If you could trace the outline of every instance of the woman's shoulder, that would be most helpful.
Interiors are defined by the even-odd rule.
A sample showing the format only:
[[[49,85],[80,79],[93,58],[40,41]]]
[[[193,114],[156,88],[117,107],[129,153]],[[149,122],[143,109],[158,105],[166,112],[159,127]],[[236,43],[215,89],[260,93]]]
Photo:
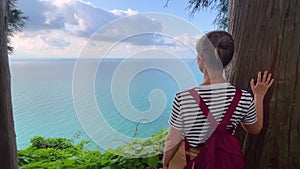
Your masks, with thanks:
[[[243,96],[252,97],[251,93],[248,91],[244,89],[241,89],[242,93]]]
[[[195,88],[190,88],[192,89],[188,89],[182,90],[176,93],[175,98],[181,99],[179,98],[185,97],[191,94],[188,92],[193,89]]]
[[[237,88],[239,87],[236,87],[230,83],[226,82],[227,83],[221,83],[206,85],[199,85],[189,89],[185,89],[180,91],[176,93],[176,97],[178,98],[183,97],[190,95],[190,90],[196,90],[199,94],[208,93],[213,94],[213,93],[217,94],[224,93],[229,93],[234,94]],[[244,89],[239,88],[242,92],[242,97],[247,99],[251,99],[252,97],[251,93]]]
[[[229,87],[233,89],[234,93],[235,93],[236,90],[239,89],[242,91],[242,97],[250,99],[252,98],[252,96],[250,92],[246,90],[235,86],[230,84]]]

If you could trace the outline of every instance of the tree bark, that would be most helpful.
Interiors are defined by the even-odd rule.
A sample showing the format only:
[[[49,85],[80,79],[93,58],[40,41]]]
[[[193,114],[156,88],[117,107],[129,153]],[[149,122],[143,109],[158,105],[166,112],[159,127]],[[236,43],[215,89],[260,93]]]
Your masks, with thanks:
[[[11,91],[10,73],[7,49],[7,39],[8,17],[9,8],[8,4],[8,0],[1,0],[0,3],[0,169],[14,169],[18,168],[17,154],[16,145],[16,137],[14,127],[12,108]]]
[[[229,32],[231,32],[235,41],[236,51],[233,60],[226,70],[227,77],[229,81],[237,86],[250,91],[250,87],[249,83],[251,78],[256,78],[256,75],[259,70],[267,70],[271,72],[275,78],[275,83],[266,96],[264,102],[264,126],[262,131],[258,136],[246,135],[240,130],[236,133],[242,142],[248,169],[300,169],[300,76],[300,0],[231,0],[229,8]]]

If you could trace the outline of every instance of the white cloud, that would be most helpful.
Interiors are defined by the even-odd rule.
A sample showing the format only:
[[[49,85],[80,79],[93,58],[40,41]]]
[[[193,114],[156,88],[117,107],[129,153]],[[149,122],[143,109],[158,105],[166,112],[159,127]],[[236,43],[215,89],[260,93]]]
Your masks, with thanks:
[[[192,36],[185,33],[180,35],[179,35],[175,37],[174,36],[174,40],[176,40],[188,46],[193,46],[195,45],[197,41],[202,35],[196,35]]]
[[[82,48],[87,42],[85,38],[73,36],[74,35],[64,33],[62,30],[41,30],[41,31],[30,33],[23,32],[16,35],[13,40],[13,46],[16,48],[15,55],[11,57],[23,58],[25,57],[32,58],[65,58],[76,57],[79,55]]]
[[[118,20],[114,22],[112,22],[101,29],[101,31],[96,34],[93,38],[98,40],[105,41],[109,41],[113,42],[120,41],[122,38],[124,42],[131,43],[137,45],[153,45],[155,42],[155,32],[160,32],[163,30],[163,26],[160,21],[152,20],[153,19],[146,16],[134,15],[128,17],[124,17],[120,20]],[[125,38],[128,37],[127,39],[123,39],[124,38]]]
[[[15,57],[29,56],[30,57],[76,57],[85,44],[88,38],[101,27],[110,22],[122,16],[137,14],[139,12],[129,9],[127,11],[115,10],[110,11],[96,7],[90,3],[80,0],[20,0],[18,3],[18,8],[20,8],[29,19],[23,32],[16,35],[13,39],[13,44],[16,50]]]
[[[146,16],[142,16],[136,11],[131,9],[123,10],[116,9],[112,10],[107,10],[94,6],[92,3],[80,0],[20,0],[18,6],[24,13],[24,15],[29,16],[29,20],[24,31],[13,38],[13,44],[16,50],[15,57],[20,57],[24,56],[33,57],[77,57],[91,36],[101,28],[101,31],[94,35],[93,39],[101,42],[95,50],[99,54],[107,52],[101,50],[102,46],[110,46],[126,36],[122,41],[124,49],[135,48],[141,47],[147,49],[147,46],[163,46],[168,50],[181,50],[182,48],[177,45],[179,40],[190,44],[191,39],[186,34],[174,38],[176,39],[162,37],[154,32],[161,32],[164,28],[161,22],[150,17]],[[94,50],[91,49],[90,55],[92,55]],[[135,34],[137,32],[141,33],[143,34]],[[121,21],[117,19],[122,18]]]
[[[110,10],[110,12],[116,15],[121,16],[125,16],[134,15],[138,14],[138,11],[135,11],[131,9],[127,9],[127,11],[115,9],[114,10]]]
[[[62,29],[75,35],[78,36],[88,37],[96,31],[102,26],[119,17],[108,11],[94,6],[90,3],[84,1],[76,0],[44,0],[39,2],[47,6],[46,10],[42,13],[45,17],[45,23],[51,27],[56,26],[57,29]],[[47,29],[47,26],[44,27]]]

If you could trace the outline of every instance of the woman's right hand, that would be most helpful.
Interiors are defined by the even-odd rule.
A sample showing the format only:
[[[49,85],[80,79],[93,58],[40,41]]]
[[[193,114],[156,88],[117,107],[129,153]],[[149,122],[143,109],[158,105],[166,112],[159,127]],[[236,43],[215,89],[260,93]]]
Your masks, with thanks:
[[[253,94],[257,97],[264,97],[268,90],[272,85],[274,83],[274,79],[272,77],[271,73],[268,73],[268,71],[265,71],[263,75],[262,74],[261,72],[258,72],[256,85],[254,82],[254,79],[251,80],[250,84]]]

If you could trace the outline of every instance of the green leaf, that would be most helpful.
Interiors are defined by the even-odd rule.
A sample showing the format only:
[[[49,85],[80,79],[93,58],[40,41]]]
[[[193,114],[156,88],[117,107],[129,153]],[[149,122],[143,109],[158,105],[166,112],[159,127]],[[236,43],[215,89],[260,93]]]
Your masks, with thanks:
[[[147,157],[146,160],[148,166],[149,164],[149,167],[154,168],[152,167],[157,167],[158,163],[159,163],[159,159],[158,156],[153,156],[151,157]]]

